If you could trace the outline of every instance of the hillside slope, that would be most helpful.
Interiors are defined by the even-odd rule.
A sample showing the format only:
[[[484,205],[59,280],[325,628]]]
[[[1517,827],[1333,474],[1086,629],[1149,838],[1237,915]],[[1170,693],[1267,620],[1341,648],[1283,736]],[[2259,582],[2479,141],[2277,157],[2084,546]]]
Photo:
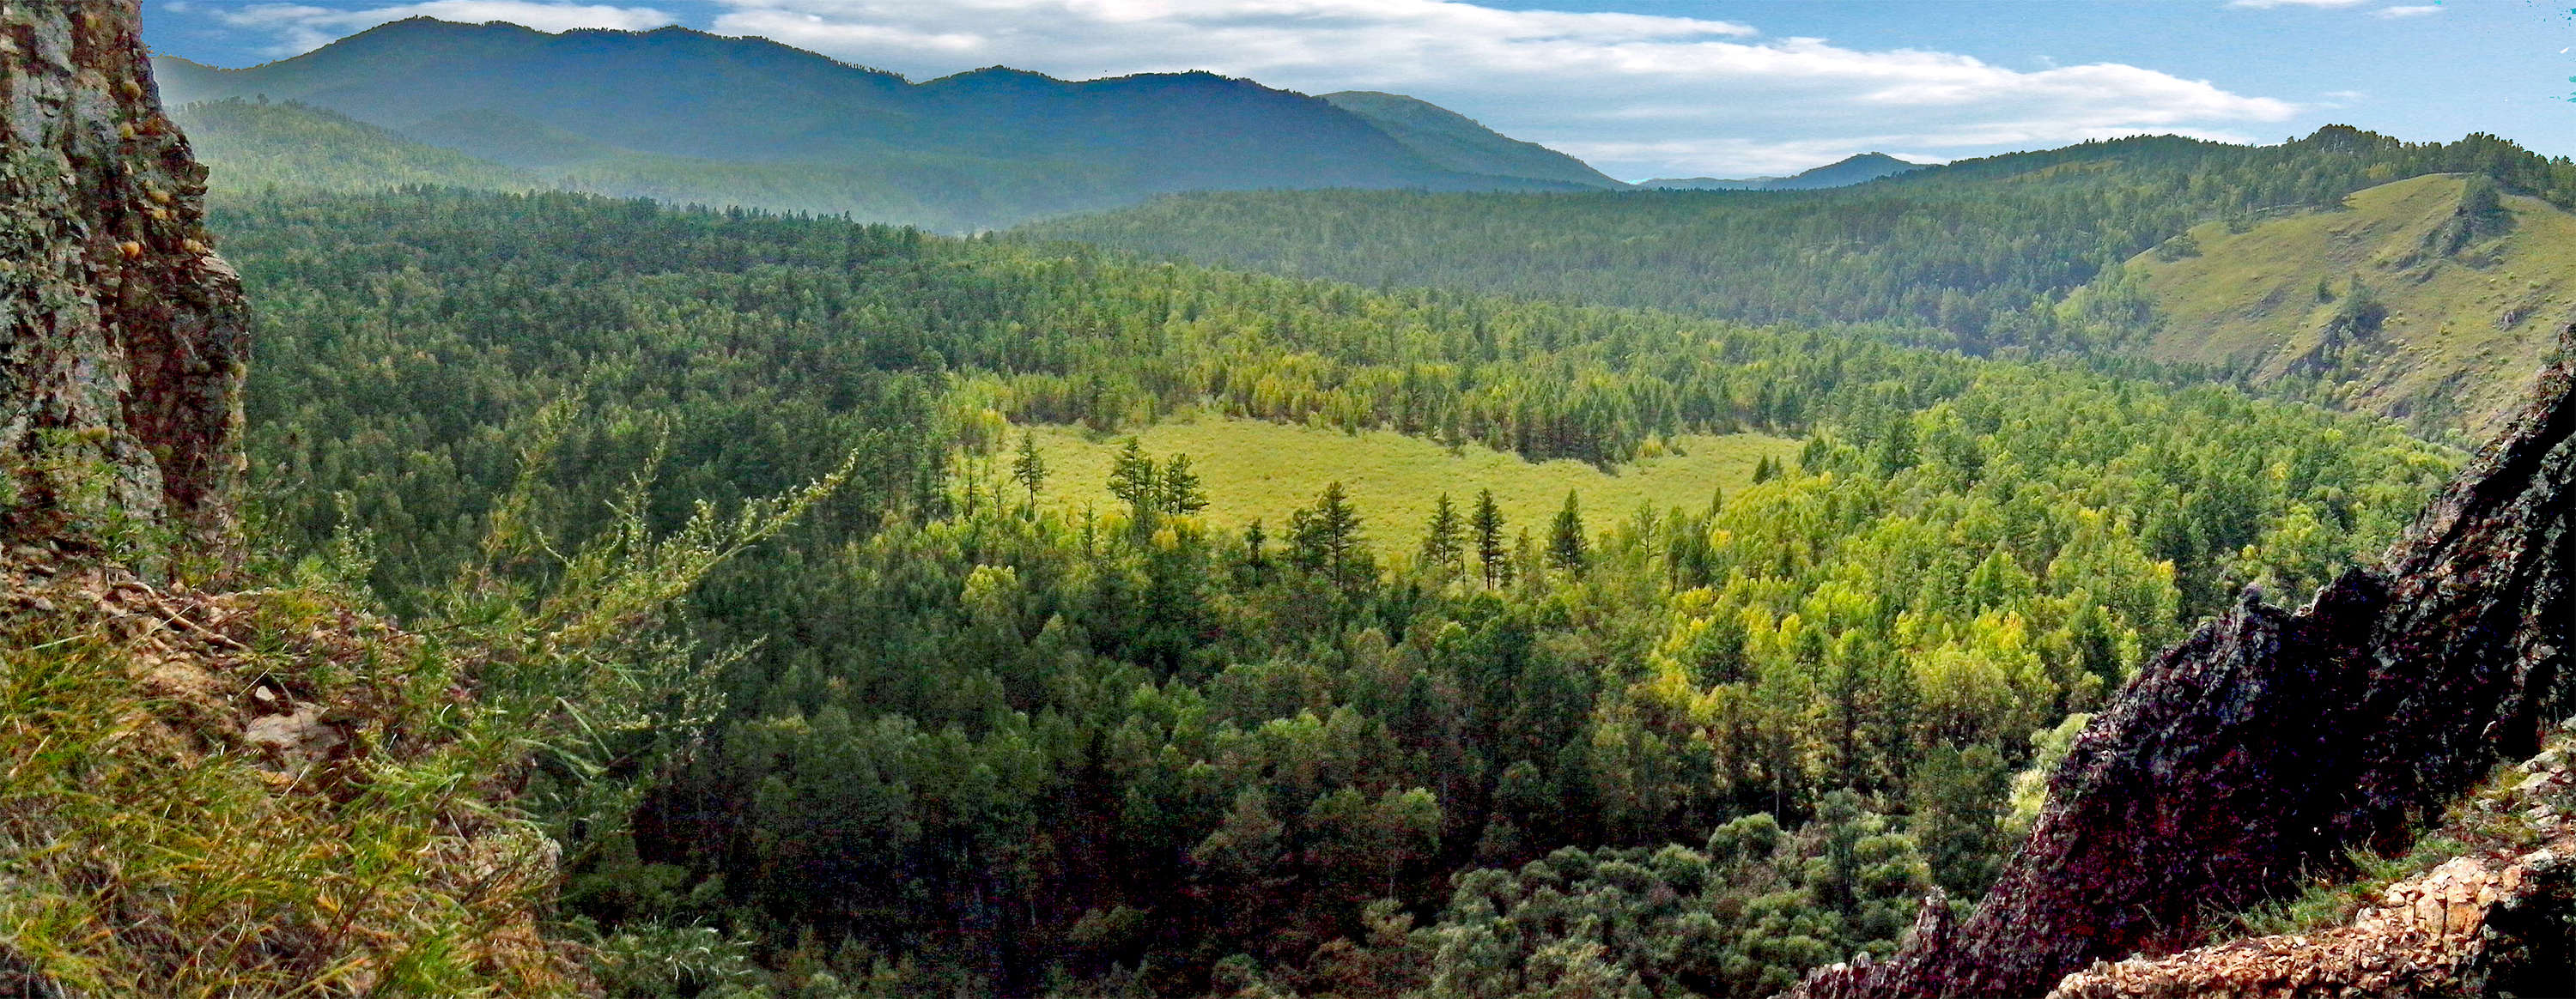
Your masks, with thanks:
[[[293,103],[266,103],[233,98],[174,107],[170,116],[194,138],[199,161],[209,169],[211,183],[226,189],[255,190],[269,186],[355,191],[384,189],[415,184],[521,191],[543,185],[526,171],[417,141],[324,109]]]
[[[2198,224],[2280,206],[2327,205],[2392,178],[2470,169],[2558,204],[2576,203],[2576,163],[2537,156],[2491,136],[2473,135],[2452,143],[2416,144],[2332,125],[2298,141],[2272,146],[2235,146],[2169,136],[2132,138],[1950,163],[1855,187],[1798,192],[1640,191],[1541,195],[1339,190],[1191,193],[1130,208],[1025,226],[1031,237],[1080,241],[1193,261],[1379,286],[1445,287],[1719,316],[1746,321],[1887,322],[1946,329],[1968,349],[2063,346],[2059,330],[2032,327],[2028,311]]]
[[[2463,425],[2484,437],[2514,410],[2555,339],[2550,333],[2576,315],[2576,215],[2532,197],[2496,193],[2493,183],[2472,175],[2432,174],[2355,192],[2334,208],[2269,220],[2240,231],[2212,222],[2127,263],[2153,308],[2153,335],[2143,349],[2156,359],[2225,367],[2258,381],[2313,380],[2343,404],[2415,422],[2420,427]]]
[[[1320,99],[1199,72],[1069,82],[999,66],[918,83],[756,38],[721,37],[674,27],[643,33],[587,30],[548,34],[505,23],[466,25],[416,18],[375,28],[287,60],[244,69],[218,69],[167,56],[155,61],[173,104],[238,97],[302,102],[492,162],[534,169],[579,188],[674,201],[862,214],[868,218],[951,229],[986,228],[1069,211],[1111,207],[1181,190],[1327,187],[1548,190],[1587,187],[1591,182],[1477,174],[1432,161],[1365,119]]]
[[[1587,188],[1620,189],[1628,186],[1601,173],[1576,158],[1538,144],[1509,138],[1453,111],[1407,96],[1369,91],[1343,91],[1320,96],[1328,103],[1364,118],[1413,151],[1442,167],[1465,173],[1567,183]]]

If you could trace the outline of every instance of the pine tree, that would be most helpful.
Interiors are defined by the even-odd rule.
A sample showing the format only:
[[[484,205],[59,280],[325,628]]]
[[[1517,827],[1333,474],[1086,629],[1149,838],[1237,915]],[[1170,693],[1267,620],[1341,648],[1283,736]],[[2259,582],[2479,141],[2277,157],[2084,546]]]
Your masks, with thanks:
[[[1190,516],[1196,514],[1208,505],[1199,479],[1191,469],[1191,463],[1187,454],[1175,454],[1167,462],[1161,474],[1160,491],[1160,506],[1164,511],[1176,516]]]
[[[1471,519],[1475,548],[1485,586],[1492,588],[1507,580],[1509,571],[1505,561],[1508,554],[1504,540],[1505,523],[1491,491],[1481,489]]]
[[[1025,489],[1032,510],[1047,475],[1045,463],[1035,444],[1033,433],[1024,433],[1011,472],[1013,479]]]
[[[1580,575],[1588,563],[1587,543],[1576,492],[1569,490],[1565,503],[1553,520],[1547,558],[1554,567]]]
[[[1462,549],[1461,538],[1462,520],[1447,493],[1438,495],[1434,511],[1427,524],[1421,551],[1423,564],[1446,567],[1453,570],[1460,568]]]
[[[1155,463],[1143,455],[1139,440],[1132,436],[1127,438],[1119,455],[1114,459],[1108,487],[1112,494],[1129,505],[1140,517],[1156,508],[1158,497]]]
[[[1347,586],[1354,554],[1361,541],[1361,519],[1348,501],[1343,485],[1335,481],[1329,483],[1311,510],[1297,510],[1292,515],[1292,541],[1299,563],[1310,571],[1325,572],[1338,585]]]

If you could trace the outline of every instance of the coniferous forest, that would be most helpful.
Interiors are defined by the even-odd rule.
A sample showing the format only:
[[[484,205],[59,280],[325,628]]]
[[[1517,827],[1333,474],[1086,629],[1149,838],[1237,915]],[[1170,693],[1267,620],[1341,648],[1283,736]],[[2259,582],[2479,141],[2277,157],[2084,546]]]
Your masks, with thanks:
[[[345,576],[398,616],[420,609],[477,556],[497,499],[531,476],[524,517],[564,552],[637,514],[661,530],[850,468],[846,484],[794,526],[716,571],[663,637],[701,664],[654,724],[604,730],[596,764],[541,763],[532,781],[599,780],[625,790],[562,816],[564,931],[594,947],[612,995],[1768,995],[1819,964],[1893,948],[1927,887],[1973,898],[2038,805],[2038,772],[2143,659],[2249,586],[2300,594],[2384,544],[2460,458],[2384,422],[2102,363],[1976,359],[1889,328],[1769,325],[1458,291],[1384,290],[1132,259],[1107,250],[564,195],[412,190],[340,197],[229,195],[212,214],[260,312],[248,411],[256,533],[272,561]],[[1490,497],[1511,482],[1457,482],[1429,522],[1391,522],[1328,487],[1283,522],[1216,529],[1187,456],[1128,449],[1079,514],[1031,501],[1052,473],[1018,427],[1072,423],[1107,441],[1180,412],[1339,430],[1387,428],[1449,444],[1617,468],[1684,435],[1760,431],[1805,441],[1748,487],[1672,508],[1604,509],[1568,495],[1543,522],[1510,522]],[[531,580],[570,570],[540,556],[508,567]]]
[[[2140,332],[2135,294],[2116,282],[2117,264],[2214,220],[2238,229],[2287,214],[2333,208],[2355,190],[2431,173],[2473,173],[2564,208],[2576,208],[2576,163],[2539,156],[2494,135],[2475,134],[2450,143],[2413,143],[2345,126],[2327,126],[2302,139],[2269,146],[2243,146],[2168,136],[2143,136],[1962,161],[1853,188],[1802,192],[1672,191],[1544,196],[1373,191],[1211,192],[1169,196],[1128,210],[1036,224],[1025,231],[1202,262],[1382,286],[1453,287],[1764,321],[1815,323],[1887,322],[1926,330],[1916,336],[1970,351],[2104,352],[2127,345]],[[2068,292],[2107,278],[2092,296],[2070,299]]]

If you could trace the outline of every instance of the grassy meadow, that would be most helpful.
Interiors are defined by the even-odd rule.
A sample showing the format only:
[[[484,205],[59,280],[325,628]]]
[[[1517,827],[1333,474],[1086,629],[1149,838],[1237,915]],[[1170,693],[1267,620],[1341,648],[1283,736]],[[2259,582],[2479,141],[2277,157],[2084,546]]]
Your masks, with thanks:
[[[1133,435],[1158,463],[1184,452],[1203,481],[1209,505],[1203,516],[1210,525],[1235,530],[1257,519],[1275,530],[1333,481],[1340,480],[1364,519],[1365,535],[1381,553],[1410,552],[1440,493],[1447,492],[1465,513],[1479,489],[1492,489],[1512,531],[1529,528],[1537,539],[1570,490],[1577,493],[1589,527],[1596,531],[1640,508],[1704,507],[1719,489],[1731,494],[1750,485],[1758,459],[1793,460],[1801,442],[1760,434],[1678,436],[1669,451],[1606,471],[1572,459],[1533,463],[1515,455],[1472,445],[1455,454],[1433,441],[1383,430],[1348,433],[1337,430],[1198,414],[1164,420]],[[1096,434],[1074,426],[1011,427],[1008,447],[992,458],[995,478],[1004,480],[1021,433],[1033,433],[1049,473],[1039,501],[1052,508],[1078,513],[1086,504],[1108,513],[1119,504],[1105,489],[1111,464],[1128,434]]]

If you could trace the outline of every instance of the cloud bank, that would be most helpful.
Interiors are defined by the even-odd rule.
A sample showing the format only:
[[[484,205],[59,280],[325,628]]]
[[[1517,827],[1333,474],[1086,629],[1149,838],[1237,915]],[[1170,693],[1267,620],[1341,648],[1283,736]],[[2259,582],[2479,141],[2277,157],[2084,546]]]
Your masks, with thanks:
[[[2289,119],[2297,106],[2135,66],[2105,63],[2018,71],[1962,55],[1908,49],[1864,51],[1809,38],[1766,38],[1753,26],[1718,20],[1636,14],[1501,10],[1453,0],[949,0],[724,0],[715,31],[761,35],[849,60],[924,74],[998,62],[1076,79],[1159,69],[1207,69],[1309,92],[1368,88],[1407,93],[1464,111],[1509,134],[1549,144],[1631,178],[1662,173],[1777,173],[1869,150],[1938,158],[1966,151],[2165,131],[2239,140],[2244,126]]]

